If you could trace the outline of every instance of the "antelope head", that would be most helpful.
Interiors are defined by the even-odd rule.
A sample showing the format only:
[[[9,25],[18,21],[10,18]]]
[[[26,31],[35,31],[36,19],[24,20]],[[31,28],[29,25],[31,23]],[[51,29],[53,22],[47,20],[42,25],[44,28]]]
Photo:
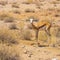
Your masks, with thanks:
[[[25,21],[29,21],[30,23],[37,22],[38,22],[38,19],[33,18],[35,17],[31,17]]]
[[[32,18],[29,19],[31,24],[32,22],[33,24],[34,19]]]
[[[40,20],[33,18],[35,17],[31,17],[25,21],[29,22],[31,25],[29,25],[36,29],[37,28],[34,22],[38,22]]]

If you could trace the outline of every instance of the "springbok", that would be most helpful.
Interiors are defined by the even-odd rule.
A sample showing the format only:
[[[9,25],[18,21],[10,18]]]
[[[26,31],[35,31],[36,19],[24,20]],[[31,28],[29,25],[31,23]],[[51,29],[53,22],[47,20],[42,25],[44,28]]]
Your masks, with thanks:
[[[50,32],[51,23],[47,21],[42,21],[38,22],[36,21],[39,21],[34,19],[35,18],[30,18],[29,20],[34,30],[35,28],[36,32],[36,39],[39,45],[38,38],[38,34],[40,29],[44,27],[45,27],[46,34],[47,33],[50,37],[50,33],[49,30]],[[37,22],[37,23],[38,24],[33,23],[36,22]]]

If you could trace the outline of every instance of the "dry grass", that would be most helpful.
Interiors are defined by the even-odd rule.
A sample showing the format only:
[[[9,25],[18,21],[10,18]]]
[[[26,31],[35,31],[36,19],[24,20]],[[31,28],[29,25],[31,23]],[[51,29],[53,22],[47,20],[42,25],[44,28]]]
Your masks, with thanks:
[[[59,38],[58,40],[59,31],[59,27],[52,27],[50,30],[51,37],[50,44],[53,45],[59,45],[58,42],[60,42]]]
[[[20,57],[18,53],[15,48],[8,46],[7,46],[4,44],[0,44],[0,60],[20,60]]]
[[[48,40],[48,36],[46,32],[44,31],[40,31],[39,34],[39,40],[45,42],[49,41]]]
[[[18,42],[18,34],[16,32],[6,29],[0,29],[0,42],[10,44],[10,45],[13,44],[17,44]]]
[[[56,36],[59,38],[60,38],[60,28],[59,26],[58,31]]]
[[[27,24],[26,19],[27,19],[31,16],[32,16],[39,19],[40,21],[43,20],[59,20],[60,18],[60,14],[59,16],[60,10],[60,8],[58,11],[58,7],[60,7],[56,5],[60,3],[59,2],[59,0],[57,0],[58,2],[52,1],[50,2],[46,1],[48,2],[44,2],[44,0],[39,0],[39,3],[38,0],[36,1],[30,0],[25,1],[27,2],[20,3],[17,1],[18,2],[13,1],[16,3],[11,2],[10,4],[10,1],[6,2],[4,1],[0,1],[0,4],[2,8],[3,8],[2,10],[4,11],[1,12],[0,10],[0,20],[5,22],[3,22],[6,26],[8,23],[8,29],[4,29],[5,26],[2,24],[4,27],[0,28],[0,60],[22,60],[20,56],[20,51],[23,57],[24,56],[26,58],[22,53],[24,52],[21,51],[25,49],[23,49],[19,48],[23,46],[19,43],[22,43],[24,45],[26,44],[29,48],[28,49],[29,50],[30,50],[29,47],[30,48],[32,48],[28,46],[30,45],[30,46],[36,43],[35,38],[36,38],[35,34],[36,36],[36,32],[33,28],[32,30],[32,26],[28,25],[30,26],[26,29],[24,29],[25,23]],[[44,43],[46,43],[45,45],[49,44],[53,46],[58,45],[60,46],[60,26],[59,28],[57,27],[51,27],[50,34],[52,35],[50,36],[49,37],[45,31],[39,31],[39,35],[37,36],[39,36],[38,40],[39,38],[39,44],[40,42],[43,47]],[[38,53],[36,51],[37,50],[33,50],[32,52],[34,52],[32,56],[34,59],[37,53],[37,55],[38,58]],[[31,3],[32,6],[29,10],[28,6],[29,8]],[[39,50],[38,47],[34,47],[38,50]],[[5,9],[6,6],[7,10],[6,8],[7,11],[4,10],[3,9]],[[13,11],[10,11],[9,7],[11,7],[11,10]],[[45,7],[49,9],[45,10]],[[49,54],[49,50],[47,54],[48,56]],[[23,6],[26,4],[27,7]],[[48,6],[51,4],[51,5],[49,8]],[[53,7],[52,4],[54,5],[54,8],[51,7]],[[41,48],[40,50],[39,52],[41,52]],[[33,46],[32,49],[34,49]],[[19,5],[21,4],[22,6]],[[42,51],[44,54],[43,50]],[[35,55],[35,51],[36,52],[36,53]],[[53,53],[52,54],[55,56]],[[8,13],[8,9],[9,11]],[[42,60],[44,60],[43,58]],[[55,48],[54,49],[55,51]],[[41,55],[40,53],[39,54]],[[46,57],[46,54],[45,55]],[[40,59],[40,56],[39,57]]]
[[[21,39],[26,40],[31,40],[32,36],[31,31],[28,29],[24,30],[26,29],[21,29],[21,34],[20,32],[21,36]]]
[[[14,22],[14,18],[12,17],[7,17],[3,20],[6,20],[3,22],[7,23],[11,23]]]
[[[33,33],[27,29],[23,31],[24,28],[24,23],[25,21],[23,21],[21,20],[21,21],[19,21],[19,23],[16,23],[16,25],[15,24],[12,24],[9,28],[14,30],[14,29],[17,29],[17,27],[20,29],[21,32],[17,36],[21,36],[21,38],[20,39],[24,39],[24,40],[32,40],[32,34],[35,34]],[[7,16],[7,14],[2,14],[2,15],[0,15],[1,17],[0,18],[1,20],[5,20],[6,22],[11,22],[11,21],[14,21],[15,18],[14,18],[13,17],[11,18],[11,16]],[[41,34],[39,35],[39,40],[41,40],[42,41],[43,40],[44,41],[48,40],[48,37],[47,34],[43,32],[41,32]],[[16,15],[18,19],[18,16],[24,18],[27,17],[31,15],[29,12],[28,16],[26,16],[26,14],[24,14],[19,16],[19,15]],[[51,33],[52,35],[56,36],[56,34],[57,32],[55,32],[56,29],[54,30],[54,29],[52,29],[53,31],[51,31]],[[8,39],[12,40],[12,39],[8,38],[8,39],[6,37],[4,37],[4,40],[6,40],[7,39],[8,42]],[[35,13],[33,14],[31,14],[37,17],[38,14],[35,15]],[[54,38],[52,37],[51,40],[53,41]],[[13,38],[13,40],[15,40],[15,38]],[[10,30],[9,32],[11,32]],[[6,32],[5,34],[7,34]],[[5,35],[3,34],[3,36]],[[43,39],[43,37],[45,38]],[[10,20],[11,19],[11,21]],[[55,38],[55,39],[57,39]],[[7,18],[8,18],[8,19]],[[5,19],[6,19],[6,20]],[[6,20],[7,20],[7,21]],[[16,20],[17,21],[17,20]],[[12,22],[13,23],[13,22]],[[2,31],[2,30],[1,30]],[[11,34],[11,33],[10,33]],[[32,33],[32,34],[31,34]],[[9,34],[8,34],[9,35]],[[22,35],[22,36],[21,35]],[[54,41],[55,41],[55,40]]]
[[[15,8],[19,8],[19,5],[16,3],[11,5],[13,6],[11,7]]]
[[[25,2],[22,3],[24,4],[29,4],[33,3],[33,0],[28,0]]]
[[[7,3],[7,1],[0,1],[0,5],[5,6]]]
[[[13,11],[13,13],[18,14],[20,14],[20,11],[17,9]]]
[[[26,9],[25,12],[28,13],[35,13],[35,11],[30,9]]]
[[[0,20],[5,21],[3,22],[9,23],[14,22],[15,18],[14,20],[14,17],[7,15],[9,14],[4,14],[4,13],[0,15]]]
[[[18,30],[17,25],[16,27],[16,23],[15,25],[14,23],[10,25],[9,28],[11,30]]]
[[[0,15],[0,20],[4,20],[7,16],[8,18],[8,15],[3,13],[3,14]]]

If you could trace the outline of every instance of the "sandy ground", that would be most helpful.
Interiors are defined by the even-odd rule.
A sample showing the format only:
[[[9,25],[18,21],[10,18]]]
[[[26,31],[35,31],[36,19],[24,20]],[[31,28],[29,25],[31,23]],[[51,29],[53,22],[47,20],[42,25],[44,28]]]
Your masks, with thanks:
[[[60,60],[60,55],[59,57],[60,50],[59,52],[57,48],[52,48],[48,47],[50,48],[47,47],[43,48],[45,47],[42,48],[38,47],[26,46],[27,47],[23,48],[23,52],[22,55],[21,55],[24,60],[54,60],[52,59]],[[54,50],[54,51],[53,52],[53,50]]]
[[[5,51],[7,49],[9,52],[12,51],[11,53],[13,54],[13,52],[17,52],[19,54],[20,58],[19,60],[60,60],[60,48],[58,47],[39,47],[35,44],[36,45],[30,45],[29,43],[29,45],[25,43],[26,44],[22,43],[25,41],[19,41],[21,42],[17,45],[13,45],[12,47],[8,46],[10,47],[7,46],[7,48],[6,45],[3,45],[4,48],[3,49],[5,48]],[[30,41],[26,41],[24,42],[31,43]],[[0,45],[1,47],[1,43]],[[12,48],[12,49],[11,50],[11,48]],[[0,48],[0,50],[1,50],[1,49]],[[13,49],[14,49],[14,50],[13,51]]]

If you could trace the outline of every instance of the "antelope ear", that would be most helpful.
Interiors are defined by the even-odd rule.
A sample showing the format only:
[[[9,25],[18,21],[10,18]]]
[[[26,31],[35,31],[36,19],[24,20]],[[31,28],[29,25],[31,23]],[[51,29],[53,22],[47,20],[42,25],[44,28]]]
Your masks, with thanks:
[[[30,23],[34,22],[33,21],[32,17],[30,20]]]

